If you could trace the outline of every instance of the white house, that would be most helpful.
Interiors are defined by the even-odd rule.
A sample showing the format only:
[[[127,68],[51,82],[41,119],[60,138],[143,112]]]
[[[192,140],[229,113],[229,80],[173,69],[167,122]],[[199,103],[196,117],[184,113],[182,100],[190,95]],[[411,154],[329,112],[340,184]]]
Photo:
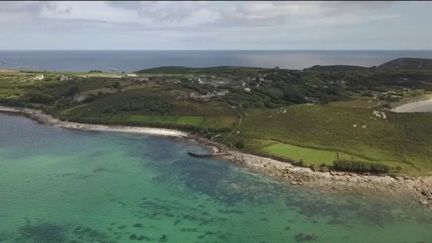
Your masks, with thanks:
[[[36,75],[34,79],[35,80],[40,80],[38,81],[44,80],[44,75],[42,74],[38,75]]]
[[[71,80],[71,78],[62,74],[60,77],[60,81],[66,81]]]

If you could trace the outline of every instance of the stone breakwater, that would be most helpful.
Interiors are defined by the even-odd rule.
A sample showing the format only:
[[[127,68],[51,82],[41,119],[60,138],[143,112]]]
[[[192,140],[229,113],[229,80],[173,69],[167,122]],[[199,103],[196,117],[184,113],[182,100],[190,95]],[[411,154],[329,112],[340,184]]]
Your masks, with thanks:
[[[349,192],[367,195],[375,194],[381,196],[388,196],[397,199],[404,199],[414,200],[423,205],[432,209],[432,176],[415,177],[403,175],[373,175],[339,172],[328,172],[314,171],[309,168],[297,167],[290,164],[273,159],[245,153],[233,150],[213,141],[178,130],[142,127],[118,126],[113,126],[89,124],[62,121],[47,114],[39,110],[33,109],[8,107],[0,106],[0,112],[19,113],[37,121],[46,124],[69,129],[74,129],[94,131],[119,132],[128,133],[144,134],[182,138],[203,145],[207,147],[210,155],[229,161],[235,164],[249,169],[253,171],[260,172],[276,177],[295,185],[317,188],[324,191],[335,192]]]

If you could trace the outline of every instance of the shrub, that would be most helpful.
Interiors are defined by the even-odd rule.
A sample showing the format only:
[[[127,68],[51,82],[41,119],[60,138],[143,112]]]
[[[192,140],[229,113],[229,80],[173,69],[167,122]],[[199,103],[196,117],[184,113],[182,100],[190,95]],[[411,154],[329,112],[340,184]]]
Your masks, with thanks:
[[[303,159],[298,160],[300,161],[292,161],[292,164],[296,166],[303,167],[307,167],[307,165],[303,160]]]
[[[130,97],[123,97],[116,102],[119,102],[115,105],[113,105],[113,108],[117,108],[119,110],[128,112],[131,111],[144,111],[151,114],[168,114],[174,110],[174,105],[171,103],[163,99],[163,97],[155,96],[134,96]]]
[[[26,99],[27,97],[28,102],[32,103],[47,104],[47,105],[52,104],[55,102],[55,98],[49,95],[44,94],[32,93],[28,93],[30,94],[26,94]]]
[[[120,89],[121,87],[121,86],[119,82],[115,82],[114,84],[113,82],[112,88],[116,89]]]
[[[376,163],[371,163],[370,166],[371,166],[370,168],[371,172],[378,173],[385,173],[389,171],[391,169],[387,166],[382,164]]]
[[[366,172],[377,173],[386,173],[390,171],[389,167],[385,165],[377,163],[372,163],[360,161],[342,160],[337,160],[333,162],[333,169],[341,171],[356,172],[362,173]]]
[[[25,102],[21,100],[17,99],[12,99],[0,98],[0,105],[12,106],[17,107],[21,107],[25,106]]]
[[[239,149],[243,149],[245,146],[244,141],[242,140],[238,140],[235,145],[235,147]]]
[[[106,106],[102,109],[102,113],[113,113],[114,112],[112,108],[108,106]]]
[[[79,91],[79,88],[75,86],[74,87],[70,87],[66,93],[66,96],[71,97],[75,96]]]

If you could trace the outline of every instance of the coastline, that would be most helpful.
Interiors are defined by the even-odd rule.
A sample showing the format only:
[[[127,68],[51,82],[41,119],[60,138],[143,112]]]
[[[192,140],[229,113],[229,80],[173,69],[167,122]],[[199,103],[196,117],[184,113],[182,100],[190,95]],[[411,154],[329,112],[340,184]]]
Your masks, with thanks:
[[[402,200],[406,200],[420,204],[432,210],[432,176],[419,176],[417,177],[405,175],[389,175],[385,174],[381,175],[363,174],[344,172],[327,171],[329,172],[315,171],[306,167],[298,167],[286,162],[279,161],[274,159],[241,152],[231,149],[212,141],[200,137],[196,137],[192,139],[199,143],[211,148],[210,152],[215,153],[216,158],[230,161],[236,165],[246,168],[252,171],[265,174],[280,179],[285,182],[295,185],[317,189],[324,192],[333,193],[353,193],[368,196],[388,197],[389,199]]]
[[[373,175],[342,172],[328,172],[314,171],[309,168],[295,166],[291,164],[273,159],[241,152],[234,150],[216,142],[178,130],[170,129],[143,127],[118,126],[89,124],[63,121],[41,111],[36,109],[0,106],[0,112],[21,114],[41,123],[62,128],[91,131],[112,132],[142,134],[180,138],[197,143],[208,148],[210,153],[211,157],[217,158],[229,161],[236,165],[246,168],[253,171],[266,174],[280,179],[289,183],[317,189],[328,192],[348,192],[366,195],[388,196],[397,199],[407,199],[412,200],[432,210],[432,176],[421,176],[417,177],[402,175]]]
[[[427,93],[425,94],[424,94],[408,97],[402,99],[396,102],[391,103],[392,110],[393,109],[394,109],[403,105],[404,105],[415,102],[423,101],[427,100],[431,100],[432,98],[432,93]]]
[[[73,122],[63,121],[43,112],[39,110],[27,108],[18,108],[12,107],[0,106],[0,112],[9,113],[17,113],[25,115],[30,118],[39,122],[45,124],[68,129],[84,130],[89,131],[114,132],[125,133],[143,134],[152,135],[174,137],[187,137],[188,133],[182,131],[171,129],[157,128],[143,127],[121,126],[102,125],[94,124],[89,124]]]

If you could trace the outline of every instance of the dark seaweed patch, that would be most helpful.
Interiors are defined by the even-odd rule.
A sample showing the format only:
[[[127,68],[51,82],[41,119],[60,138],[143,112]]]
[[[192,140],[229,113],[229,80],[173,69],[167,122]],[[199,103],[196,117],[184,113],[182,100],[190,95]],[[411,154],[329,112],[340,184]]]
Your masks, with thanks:
[[[177,225],[182,221],[178,219],[174,221],[174,225]]]
[[[137,240],[140,241],[147,240],[145,241],[149,241],[152,239],[144,235],[141,235],[137,237]]]
[[[168,239],[167,235],[164,234],[159,238],[159,242],[167,242],[168,240]]]
[[[198,229],[196,228],[182,228],[181,231],[184,232],[198,232]]]
[[[98,166],[98,167],[93,170],[93,173],[106,172],[119,172],[118,170],[114,170]]]
[[[77,226],[73,231],[74,237],[79,239],[80,242],[110,242],[109,239],[108,235],[104,233],[89,227],[83,227]]]
[[[248,174],[238,173],[233,173],[232,167],[227,164],[215,162],[215,161],[190,158],[189,159],[179,160],[172,163],[169,168],[163,169],[163,174],[157,178],[164,181],[174,178],[179,178],[189,190],[212,197],[212,198],[232,206],[240,202],[247,201],[258,204],[271,202],[280,195],[278,189],[281,185],[277,183],[264,182],[260,177]]]
[[[318,239],[318,237],[317,236],[313,234],[308,234],[301,233],[297,234],[294,238],[296,241],[297,242],[303,242],[314,241]]]
[[[27,224],[23,227],[19,229],[20,234],[23,239],[30,240],[34,242],[66,242],[66,231],[64,227],[59,225],[47,223],[42,223],[35,225]]]
[[[194,222],[199,225],[205,225],[213,223],[217,221],[224,221],[227,219],[220,217],[213,217],[207,212],[203,213],[200,208],[192,207],[186,208],[186,210],[184,206],[179,206],[179,203],[174,200],[174,201],[165,200],[156,198],[152,199],[143,198],[138,205],[143,210],[139,212],[140,216],[149,219],[176,218],[173,222],[174,226],[180,224],[182,220],[186,220]],[[192,212],[191,214],[183,213],[181,212]]]
[[[199,224],[199,226],[205,225],[210,223],[214,221],[215,219],[216,218],[211,218],[209,219],[204,221]]]
[[[357,218],[362,219],[378,226],[381,226],[395,219],[395,215],[390,212],[384,204],[377,202],[371,202],[367,203],[360,201],[343,199],[339,200],[329,200],[319,196],[305,195],[299,193],[296,197],[287,198],[286,203],[287,206],[295,208],[299,213],[307,217],[315,218],[319,215],[322,218],[327,218],[327,224],[333,225],[338,224],[342,225],[347,223],[349,219],[354,217]]]

